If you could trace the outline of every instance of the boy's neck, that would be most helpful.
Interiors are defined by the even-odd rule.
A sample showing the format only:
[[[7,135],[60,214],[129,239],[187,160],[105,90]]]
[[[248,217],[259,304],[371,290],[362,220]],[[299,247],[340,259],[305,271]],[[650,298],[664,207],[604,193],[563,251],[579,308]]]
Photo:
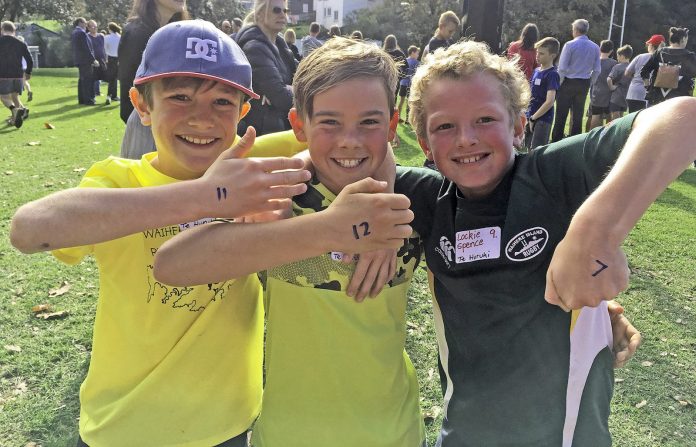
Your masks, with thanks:
[[[540,68],[542,69],[540,70],[545,70],[551,68],[553,65],[552,61],[547,64],[541,64]]]
[[[610,53],[600,53],[600,59],[608,59]]]

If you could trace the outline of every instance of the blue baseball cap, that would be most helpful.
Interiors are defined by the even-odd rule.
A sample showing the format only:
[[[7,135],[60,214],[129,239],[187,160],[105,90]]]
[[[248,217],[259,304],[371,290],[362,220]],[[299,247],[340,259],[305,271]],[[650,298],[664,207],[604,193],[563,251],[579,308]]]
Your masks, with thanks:
[[[254,99],[260,98],[252,89],[252,70],[247,58],[237,43],[209,22],[201,20],[186,20],[167,24],[156,31],[148,41],[134,80],[134,85],[138,85],[162,78],[180,76],[208,79],[232,86]]]

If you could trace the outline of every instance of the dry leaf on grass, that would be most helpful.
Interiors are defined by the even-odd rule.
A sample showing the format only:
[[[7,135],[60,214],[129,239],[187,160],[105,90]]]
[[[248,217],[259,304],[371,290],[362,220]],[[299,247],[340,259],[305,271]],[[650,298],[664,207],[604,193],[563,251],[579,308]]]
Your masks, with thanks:
[[[52,123],[46,122],[45,121],[44,126],[45,128],[50,130],[55,129],[55,127]]]
[[[59,287],[55,289],[49,290],[48,295],[50,296],[48,297],[53,297],[60,296],[64,294],[68,291],[70,290],[71,286],[67,281],[63,281]]]
[[[642,365],[640,366],[649,367],[653,366],[654,363],[650,361],[644,361],[640,364]]]
[[[20,347],[16,345],[4,345],[4,347],[7,351],[19,353],[22,350],[21,347]]]
[[[41,144],[40,141],[31,141],[26,144],[29,146],[37,146]]]
[[[49,313],[43,312],[45,313],[39,313],[35,315],[36,318],[45,319],[43,320],[55,319],[59,319],[68,316],[68,311],[63,310],[65,311],[60,311]]]
[[[51,309],[50,305],[46,304],[41,304],[33,306],[31,310],[35,313],[42,312],[50,311]]]
[[[7,175],[13,175],[14,173],[14,171],[8,170],[9,171],[5,171],[4,174]]]
[[[434,406],[429,410],[423,412],[423,418],[425,423],[430,424],[439,416],[442,410],[439,406]]]
[[[24,393],[28,391],[28,387],[25,381],[21,381],[16,384],[13,390],[13,394],[15,395],[19,395]]]
[[[29,442],[23,447],[42,447],[42,445],[32,441],[33,442]]]
[[[636,404],[635,407],[639,409],[647,405],[647,400],[642,400],[642,401]]]
[[[73,172],[82,172],[86,170],[86,168],[82,167],[77,168],[73,169]]]

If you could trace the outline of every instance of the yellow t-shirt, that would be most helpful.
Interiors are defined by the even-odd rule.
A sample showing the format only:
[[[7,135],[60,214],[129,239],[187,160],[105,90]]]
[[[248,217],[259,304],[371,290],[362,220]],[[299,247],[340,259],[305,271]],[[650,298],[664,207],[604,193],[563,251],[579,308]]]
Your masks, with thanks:
[[[93,255],[100,269],[100,291],[94,327],[92,356],[87,376],[80,389],[80,436],[90,447],[111,446],[145,447],[162,446],[210,447],[238,435],[249,428],[259,411],[262,392],[263,318],[260,283],[255,275],[225,282],[192,287],[172,287],[155,280],[152,274],[154,254],[164,242],[187,228],[208,221],[202,220],[145,231],[101,244],[57,250],[52,253],[59,259],[70,264],[78,263],[85,255]],[[157,154],[149,152],[139,160],[129,160],[113,157],[94,164],[87,172],[79,187],[127,188],[165,185],[176,181],[153,168],[151,162]],[[273,135],[270,144],[256,145],[251,155],[290,155],[303,147],[291,134]]]
[[[358,303],[344,293],[355,266],[335,261],[330,254],[274,268],[267,272],[266,304],[267,322],[266,349],[266,379],[262,411],[253,430],[253,446],[258,447],[298,447],[302,446],[343,447],[367,446],[374,447],[415,447],[423,444],[424,428],[419,405],[419,393],[415,371],[404,349],[406,331],[405,316],[408,289],[412,275],[420,257],[420,240],[413,236],[398,253],[396,275],[377,297]],[[312,213],[328,206],[336,197],[321,184],[314,182],[305,194],[295,197],[295,215]]]

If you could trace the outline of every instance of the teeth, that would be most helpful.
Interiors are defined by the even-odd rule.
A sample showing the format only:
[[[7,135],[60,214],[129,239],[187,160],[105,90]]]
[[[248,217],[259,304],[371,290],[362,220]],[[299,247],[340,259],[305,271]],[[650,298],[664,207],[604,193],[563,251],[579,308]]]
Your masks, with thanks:
[[[478,156],[474,156],[465,158],[458,158],[454,160],[458,163],[467,164],[476,162],[483,158],[483,155],[476,155]]]
[[[358,166],[364,160],[362,159],[334,159],[341,167],[346,168],[354,168]]]
[[[211,143],[216,139],[212,138],[200,138],[183,135],[180,137],[190,143],[202,145]]]

